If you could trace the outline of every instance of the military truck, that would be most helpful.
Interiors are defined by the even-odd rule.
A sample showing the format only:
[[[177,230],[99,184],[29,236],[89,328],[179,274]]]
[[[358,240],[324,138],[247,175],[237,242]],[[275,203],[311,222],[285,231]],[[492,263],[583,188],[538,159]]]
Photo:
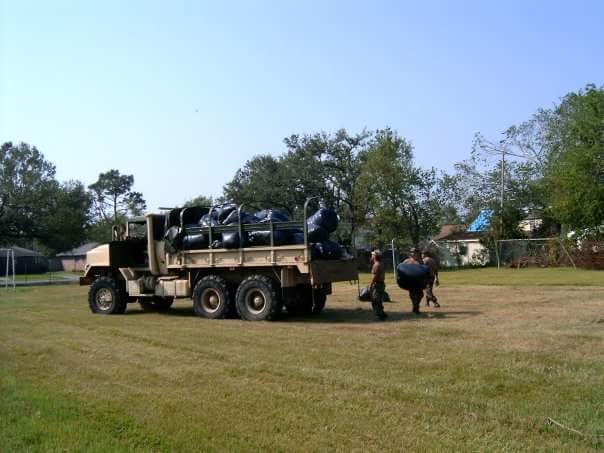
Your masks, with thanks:
[[[200,226],[197,221],[204,213],[212,215],[214,207],[197,207],[173,209],[164,214],[150,214],[130,219],[122,228],[114,227],[113,240],[88,252],[85,274],[80,280],[80,285],[90,285],[88,300],[91,311],[98,314],[123,314],[129,303],[138,302],[145,311],[168,311],[176,298],[191,298],[196,315],[212,319],[238,316],[245,320],[275,320],[285,308],[289,314],[319,314],[325,306],[327,295],[331,294],[333,282],[358,280],[357,262],[351,255],[329,260],[313,257],[308,239],[307,212],[310,199],[305,202],[303,221],[287,221],[258,224],[243,224],[241,218],[243,204],[237,208],[239,222],[234,225],[218,225]],[[213,238],[230,233],[237,233],[241,239],[247,234],[269,228],[270,234],[269,245],[251,247],[242,240],[238,248],[213,248]],[[166,237],[169,230],[182,238],[187,235],[207,235],[207,248],[189,249],[175,247]],[[275,238],[280,231],[293,229],[303,233],[303,243],[276,245]]]

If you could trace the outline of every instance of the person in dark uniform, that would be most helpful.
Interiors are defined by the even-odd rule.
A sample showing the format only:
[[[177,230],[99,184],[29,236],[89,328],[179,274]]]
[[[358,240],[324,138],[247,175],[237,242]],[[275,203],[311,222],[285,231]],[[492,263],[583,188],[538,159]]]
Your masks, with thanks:
[[[372,279],[369,286],[371,294],[372,309],[378,320],[382,321],[387,318],[383,308],[383,303],[385,288],[385,271],[382,262],[382,254],[380,250],[375,250],[371,253],[370,262],[372,275]]]
[[[422,299],[424,295],[422,286],[409,290],[409,296],[411,300],[413,309],[413,313],[420,314],[420,304]],[[417,248],[414,247],[410,249],[408,258],[403,261],[404,264],[410,264],[421,265],[423,264],[420,257],[420,254]]]
[[[433,292],[433,286],[439,286],[438,270],[438,264],[436,260],[432,257],[430,251],[426,249],[427,250],[422,251],[422,263],[430,268],[430,277],[426,284],[425,290],[426,294],[426,305],[429,306],[431,301],[433,304],[433,306],[439,308],[440,306],[436,297]]]

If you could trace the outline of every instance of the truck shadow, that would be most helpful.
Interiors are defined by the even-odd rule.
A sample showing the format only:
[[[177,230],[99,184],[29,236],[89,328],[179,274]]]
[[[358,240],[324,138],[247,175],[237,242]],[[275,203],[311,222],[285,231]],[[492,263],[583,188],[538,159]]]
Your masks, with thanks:
[[[376,319],[369,304],[358,307],[326,307],[322,313],[314,315],[289,315],[285,309],[276,322],[284,322],[330,324],[344,323],[361,324],[375,323]],[[408,311],[391,311],[387,303],[386,310],[388,317],[385,323],[439,319],[455,319],[466,318],[483,314],[477,310],[453,310],[445,308],[438,309],[430,308],[417,315]],[[186,317],[197,317],[191,306],[176,306],[165,312],[146,312],[137,306],[126,311],[126,316],[151,315]]]

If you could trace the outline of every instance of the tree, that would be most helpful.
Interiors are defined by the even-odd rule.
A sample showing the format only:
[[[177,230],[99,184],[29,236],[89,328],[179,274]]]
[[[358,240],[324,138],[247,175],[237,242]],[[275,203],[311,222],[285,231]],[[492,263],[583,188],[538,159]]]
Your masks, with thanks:
[[[183,204],[183,207],[189,207],[200,206],[209,207],[214,205],[214,201],[212,197],[208,197],[203,195],[199,195],[199,196],[193,198],[189,200]]]
[[[389,129],[378,131],[367,153],[366,161],[363,165],[359,180],[358,203],[367,207],[369,211],[368,223],[372,232],[372,239],[381,247],[389,243],[392,238],[398,239],[399,246],[409,242],[416,244],[423,238],[435,232],[440,214],[440,203],[438,199],[435,169],[423,170],[415,166],[413,160],[413,149],[410,143]]]
[[[121,175],[118,170],[112,169],[107,172],[99,174],[98,180],[89,186],[93,197],[93,203],[97,219],[106,223],[117,223],[120,216],[133,215],[141,215],[146,208],[146,203],[141,193],[137,192],[131,190],[134,183],[134,179],[133,175]]]
[[[366,131],[356,134],[350,134],[345,129],[341,129],[332,134],[321,133],[310,135],[294,135],[284,140],[289,149],[285,164],[291,175],[297,175],[297,186],[300,190],[298,203],[304,200],[309,196],[321,196],[326,204],[334,207],[340,215],[342,227],[338,231],[339,239],[343,242],[351,242],[358,224],[363,223],[368,210],[361,204],[356,204],[359,178],[361,172],[361,168],[365,158],[372,134]],[[299,168],[305,168],[304,172],[298,172]],[[306,176],[301,178],[300,173]]]
[[[91,199],[81,182],[73,181],[61,184],[55,178],[55,166],[46,160],[43,155],[37,148],[24,143],[17,145],[7,141],[0,148],[0,241],[5,243],[30,244],[35,239],[48,253],[68,249],[78,245],[84,240],[88,224]]]
[[[15,145],[11,142],[6,142],[0,148],[0,241],[6,242],[15,240],[19,238],[31,238],[38,237],[44,233],[44,224],[41,219],[48,214],[53,194],[59,185],[55,179],[55,168],[53,164],[45,160],[43,154],[36,148],[24,143]]]
[[[271,205],[279,207],[290,207],[291,199],[290,182],[288,182],[283,165],[280,158],[276,158],[268,154],[263,155],[258,155],[247,161],[243,167],[237,171],[232,180],[223,187],[223,198],[227,201],[238,203],[245,203],[258,202],[267,205]]]
[[[68,250],[83,243],[86,239],[90,223],[92,199],[90,194],[80,181],[69,181],[58,186],[51,200],[51,204],[46,222],[45,234],[41,235],[42,242],[52,251],[61,251]]]
[[[571,228],[584,229],[597,227],[604,224],[604,89],[588,84],[583,90],[566,95],[553,112],[550,137],[551,143],[550,157],[545,168],[545,177],[544,184],[551,203],[552,213],[563,223]]]

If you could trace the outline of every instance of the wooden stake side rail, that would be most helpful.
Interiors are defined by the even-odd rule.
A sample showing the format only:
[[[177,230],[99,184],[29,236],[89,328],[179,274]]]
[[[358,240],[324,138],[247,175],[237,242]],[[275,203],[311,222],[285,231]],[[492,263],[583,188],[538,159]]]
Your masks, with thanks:
[[[166,254],[166,264],[168,269],[199,268],[224,267],[230,268],[245,267],[251,267],[296,266],[301,273],[309,274],[309,264],[310,258],[308,248],[303,245],[286,245],[271,247],[253,247],[234,249],[205,249],[182,251],[172,254]]]

